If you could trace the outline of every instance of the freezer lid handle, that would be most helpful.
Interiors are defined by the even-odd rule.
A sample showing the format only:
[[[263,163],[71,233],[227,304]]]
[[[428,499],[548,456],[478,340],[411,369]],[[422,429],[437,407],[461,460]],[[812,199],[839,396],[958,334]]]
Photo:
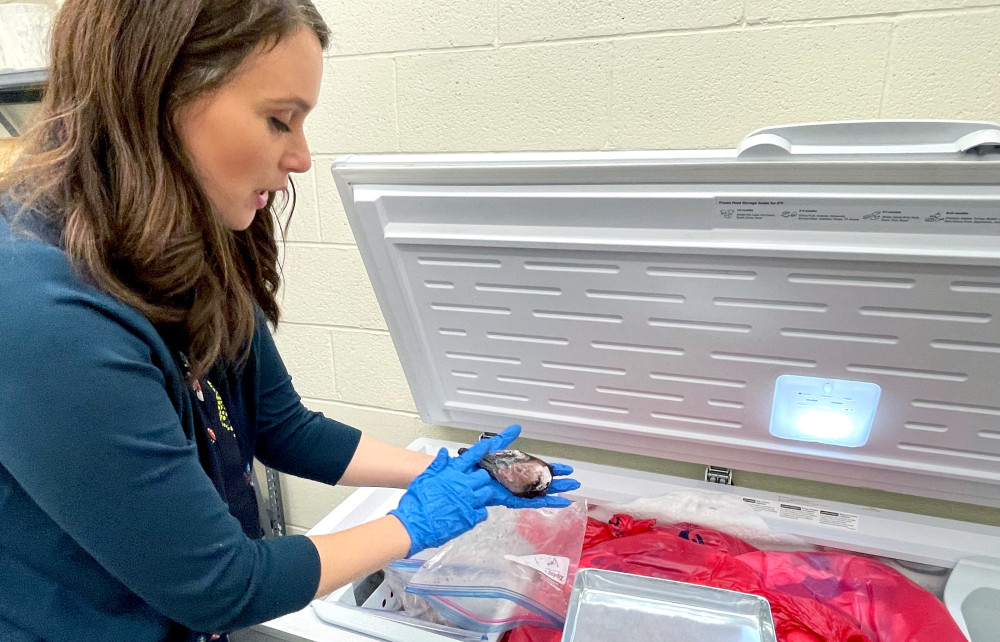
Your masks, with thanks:
[[[990,122],[939,120],[871,120],[807,123],[763,128],[748,134],[736,149],[739,160],[776,160],[817,156],[843,156],[860,154],[889,156],[954,156],[1000,154],[1000,124]]]

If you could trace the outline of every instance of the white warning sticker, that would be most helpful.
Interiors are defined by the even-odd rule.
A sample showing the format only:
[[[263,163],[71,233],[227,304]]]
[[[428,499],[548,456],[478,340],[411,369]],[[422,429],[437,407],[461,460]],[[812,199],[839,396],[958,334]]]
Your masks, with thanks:
[[[819,525],[857,531],[859,527],[860,515],[842,512],[823,507],[811,506],[801,502],[785,500],[776,501],[749,497],[742,497],[743,502],[756,512],[795,521],[804,521]]]
[[[776,502],[760,499],[748,497],[742,497],[742,501],[751,507],[756,512],[778,515],[778,503]]]
[[[536,554],[523,556],[505,555],[504,559],[529,567],[541,572],[557,582],[561,585],[566,583],[568,578],[569,564],[569,559],[562,556],[556,556]]]

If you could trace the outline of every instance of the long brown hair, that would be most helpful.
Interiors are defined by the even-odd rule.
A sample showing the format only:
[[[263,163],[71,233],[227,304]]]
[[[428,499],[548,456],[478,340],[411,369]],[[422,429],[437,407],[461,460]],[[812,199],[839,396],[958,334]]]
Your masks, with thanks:
[[[90,282],[141,311],[173,346],[188,353],[193,377],[205,374],[220,358],[234,364],[245,352],[255,328],[255,305],[275,324],[278,320],[277,208],[272,198],[246,231],[230,231],[214,213],[175,130],[174,116],[181,107],[224,84],[251,55],[305,26],[314,32],[326,50],[330,33],[311,0],[66,0],[53,25],[50,74],[35,128],[26,136],[24,152],[13,167],[0,178],[0,193],[7,190],[23,211],[33,207],[62,229],[62,245],[79,273]]]

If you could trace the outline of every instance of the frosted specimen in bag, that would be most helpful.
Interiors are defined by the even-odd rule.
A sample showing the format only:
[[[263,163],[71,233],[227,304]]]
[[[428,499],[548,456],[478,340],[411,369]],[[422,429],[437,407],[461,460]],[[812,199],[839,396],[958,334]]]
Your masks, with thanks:
[[[550,465],[538,458],[518,450],[511,449],[498,451],[494,453],[485,455],[479,463],[480,467],[486,470],[496,480],[516,496],[524,498],[537,498],[545,495],[553,478],[552,469]]]

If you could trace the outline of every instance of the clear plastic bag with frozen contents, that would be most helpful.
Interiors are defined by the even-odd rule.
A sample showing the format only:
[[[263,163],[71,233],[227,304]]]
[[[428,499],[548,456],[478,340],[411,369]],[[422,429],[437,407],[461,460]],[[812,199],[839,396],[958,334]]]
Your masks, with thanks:
[[[422,597],[416,594],[405,591],[414,575],[426,561],[421,559],[408,558],[392,562],[385,569],[385,581],[387,586],[395,595],[399,596],[402,610],[409,615],[421,620],[438,624],[451,625],[450,621],[438,614],[437,610]]]
[[[580,556],[586,527],[587,511],[585,502],[576,502],[568,508],[516,509],[491,506],[489,518],[471,531],[446,544],[411,577],[404,590],[408,594],[420,597],[448,622],[464,629],[489,633],[508,630],[525,624],[560,629],[564,623],[573,582]]]

